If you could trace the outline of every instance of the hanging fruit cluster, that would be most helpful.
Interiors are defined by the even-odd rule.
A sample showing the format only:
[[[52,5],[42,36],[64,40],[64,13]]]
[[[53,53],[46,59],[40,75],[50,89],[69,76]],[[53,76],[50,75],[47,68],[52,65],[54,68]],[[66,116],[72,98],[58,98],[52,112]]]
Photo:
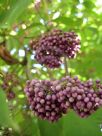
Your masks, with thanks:
[[[81,118],[85,118],[92,114],[95,111],[101,106],[102,106],[102,85],[100,81],[98,80],[94,82],[94,81],[90,79],[90,80],[84,82],[80,81],[77,77],[73,77],[67,76],[59,80],[42,80],[44,81],[34,79],[30,81],[31,80],[27,81],[26,85],[25,90],[24,90],[27,96],[30,106],[30,107],[34,114],[42,119],[47,120],[51,122],[55,122],[58,120],[71,109],[73,109]],[[35,40],[32,40],[30,43],[31,48],[35,51],[35,59],[41,64],[46,66],[50,68],[59,68],[62,62],[61,58],[64,57],[69,59],[74,58],[79,51],[80,47],[80,41],[77,35],[73,32],[64,32],[60,30],[56,29],[46,33],[42,36]]]
[[[15,91],[14,93],[13,88],[17,86],[18,84],[19,83],[17,78],[15,74],[13,73],[5,73],[4,77],[3,78],[3,84],[2,82],[1,86],[3,89],[4,90],[5,90],[7,97],[8,100],[11,100],[15,98]]]
[[[25,92],[29,101],[30,105],[31,108],[35,115],[41,118],[41,119],[48,120],[52,122],[54,122],[61,118],[63,114],[65,114],[70,110],[68,109],[73,109],[80,117],[84,118],[89,116],[101,106],[102,106],[102,85],[98,79],[95,83],[91,80],[89,80],[85,82],[80,81],[77,77],[73,77],[66,76],[68,77],[65,77],[60,80],[56,80],[52,81],[48,80],[44,80],[42,81],[34,79],[35,80],[27,81],[27,83],[25,88]]]
[[[62,63],[61,58],[62,57],[66,56],[67,57],[70,59],[75,57],[78,52],[80,48],[80,41],[77,35],[73,32],[64,32],[60,30],[56,29],[53,30],[43,35],[42,37],[37,40],[32,40],[30,43],[31,46],[34,51],[35,49],[35,57],[38,62],[43,65],[43,64],[50,68],[56,68],[60,67],[61,63]]]

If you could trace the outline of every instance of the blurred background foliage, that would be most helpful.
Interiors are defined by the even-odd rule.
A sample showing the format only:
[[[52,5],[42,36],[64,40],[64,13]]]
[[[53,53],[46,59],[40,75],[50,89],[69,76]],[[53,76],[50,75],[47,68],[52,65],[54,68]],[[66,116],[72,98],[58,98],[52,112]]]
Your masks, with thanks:
[[[32,114],[29,109],[28,103],[25,96],[23,89],[25,85],[26,80],[34,78],[41,79],[50,79],[52,74],[53,78],[59,79],[65,75],[64,65],[62,64],[60,69],[50,70],[43,66],[37,63],[34,59],[34,55],[29,49],[29,43],[32,38],[35,38],[41,34],[47,31],[47,29],[58,28],[64,31],[68,31],[73,30],[78,34],[81,40],[81,51],[74,60],[68,60],[68,68],[71,75],[78,75],[81,80],[85,80],[89,78],[97,79],[98,78],[102,79],[102,16],[102,0],[75,0],[71,1],[65,0],[42,0],[38,1],[28,0],[0,0],[0,63],[0,82],[1,88],[4,81],[3,75],[7,73],[15,74],[18,81],[18,84],[11,86],[12,82],[8,79],[10,87],[7,91],[0,89],[0,136],[6,135],[15,136],[57,136],[88,136],[89,134],[92,136],[98,136],[102,135],[101,131],[102,115],[102,109],[99,110],[87,119],[81,119],[71,111],[58,122],[52,124],[45,121],[40,120],[33,115]],[[14,93],[14,99],[6,99],[9,90]],[[5,50],[6,53],[2,52]]]

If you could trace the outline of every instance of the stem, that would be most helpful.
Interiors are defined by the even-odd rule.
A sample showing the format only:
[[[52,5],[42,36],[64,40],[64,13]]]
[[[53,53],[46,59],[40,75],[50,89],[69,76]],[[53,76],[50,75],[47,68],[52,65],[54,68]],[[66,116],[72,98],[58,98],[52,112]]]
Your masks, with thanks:
[[[36,10],[36,12],[37,12],[39,17],[44,20],[44,25],[48,32],[49,30],[49,29],[47,25],[47,22],[51,19],[50,18],[48,14],[48,8],[47,4],[45,0],[42,0],[42,2],[44,5],[45,12],[48,18],[48,21],[46,22],[45,20],[41,15],[39,11],[40,10]]]
[[[47,71],[50,79],[54,79],[53,76],[53,75],[50,69],[48,68],[47,67]]]
[[[1,70],[0,72],[0,76],[2,79],[5,75],[5,72],[4,74]]]
[[[47,30],[48,32],[49,30],[49,29],[45,20],[41,15],[39,11],[37,9],[38,16],[42,19],[44,20],[44,25]]]
[[[48,14],[48,5],[46,1],[47,0],[42,0],[43,4],[44,4],[45,12],[48,18],[48,22],[50,19],[50,18]]]
[[[30,65],[28,64],[27,55],[27,51],[25,47],[24,51],[25,49],[25,58],[26,60],[25,71],[27,79],[32,79],[30,69]]]
[[[30,69],[28,65],[28,63],[25,67],[25,71],[27,79],[31,79],[31,76]]]
[[[51,21],[50,20],[50,18],[48,12],[48,6],[46,2],[46,0],[42,0],[43,4],[44,4],[45,14],[46,14],[48,18],[47,22]],[[51,69],[47,68],[48,74],[50,79],[54,79],[53,76]],[[50,30],[48,29],[50,28],[46,27],[48,31]],[[47,26],[46,22],[45,25],[46,26]]]
[[[64,57],[64,61],[65,73],[66,77],[67,76],[69,72],[68,73],[68,68],[67,59],[65,55]]]
[[[44,4],[45,14],[46,14],[48,18],[47,22],[47,24],[45,20],[41,15],[38,9],[37,12],[40,18],[42,18],[44,21],[44,25],[46,28],[48,32],[49,30],[49,29],[47,25],[48,21],[50,21],[50,18],[48,14],[48,6],[46,2],[46,0],[42,0],[43,6]],[[52,73],[50,69],[48,68],[47,67],[47,71],[50,79],[54,79],[52,75]]]

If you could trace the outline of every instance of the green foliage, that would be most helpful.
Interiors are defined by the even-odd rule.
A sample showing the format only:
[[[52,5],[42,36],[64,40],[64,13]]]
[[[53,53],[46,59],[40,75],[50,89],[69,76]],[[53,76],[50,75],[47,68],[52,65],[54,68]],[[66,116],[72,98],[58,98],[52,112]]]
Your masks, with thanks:
[[[55,0],[51,2],[48,0],[43,0],[38,11],[34,9],[34,2],[31,0],[0,0],[0,43],[6,39],[6,46],[8,50],[14,58],[17,58],[21,63],[25,58],[24,52],[24,48],[27,47],[32,37],[36,37],[47,30],[47,27],[51,28],[56,27],[61,29],[65,31],[73,30],[78,33],[81,39],[81,51],[78,55],[76,59],[72,60],[68,60],[68,64],[69,70],[72,75],[77,75],[83,80],[90,78],[96,79],[98,78],[102,79],[102,58],[101,60],[102,54],[102,4],[101,0],[99,4],[97,2],[100,0],[77,0],[73,1],[59,0]],[[25,85],[26,80],[34,78],[42,79],[50,79],[51,74],[54,78],[59,79],[65,75],[63,65],[61,68],[49,71],[45,66],[41,67],[33,58],[35,57],[28,51],[27,56],[27,65],[16,64],[14,65],[8,65],[4,60],[0,58],[0,71],[14,73],[16,73],[19,81],[19,85],[13,89],[16,95],[15,99],[8,101],[8,107],[7,105],[5,96],[2,90],[0,88],[0,126],[12,126],[11,116],[15,123],[19,124],[21,135],[25,136],[76,136],[76,135],[81,136],[88,136],[89,134],[93,136],[98,136],[102,135],[99,125],[102,123],[102,109],[99,110],[87,119],[82,119],[75,115],[74,112],[68,111],[70,112],[59,121],[59,122],[52,124],[46,121],[39,120],[34,116],[32,114],[28,107],[28,103],[23,90]],[[54,26],[45,26],[48,22],[52,22]],[[0,78],[0,86],[3,80],[4,79]],[[14,136],[19,135],[14,132]],[[49,11],[49,14],[46,12]]]
[[[12,124],[12,120],[10,119],[8,105],[7,107],[6,99],[5,95],[1,89],[0,90],[0,106],[1,104],[0,113],[0,125],[4,125],[7,126]]]
[[[6,97],[3,91],[0,89],[0,106],[1,104],[0,111],[0,126],[8,127],[12,127],[15,131],[19,132],[20,130],[17,124],[13,121],[11,116],[10,115],[10,111],[8,107],[8,105],[6,101]]]

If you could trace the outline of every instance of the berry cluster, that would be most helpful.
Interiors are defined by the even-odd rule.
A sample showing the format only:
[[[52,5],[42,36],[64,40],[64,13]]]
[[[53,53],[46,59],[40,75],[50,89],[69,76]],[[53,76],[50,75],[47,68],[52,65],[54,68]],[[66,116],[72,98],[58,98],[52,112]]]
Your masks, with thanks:
[[[4,90],[5,90],[7,97],[8,100],[11,100],[15,98],[15,92],[11,89],[14,89],[12,88],[18,85],[18,83],[19,83],[17,78],[15,74],[13,73],[5,73],[3,79],[3,84],[2,82],[1,86],[3,89]]]
[[[67,103],[59,102],[58,101],[57,92],[53,90],[52,82],[45,80],[47,81],[43,81],[33,80],[30,82],[29,80],[27,83],[25,90],[26,95],[28,96],[28,101],[29,99],[31,109],[34,111],[35,115],[36,115],[43,119],[46,119],[53,122],[53,121],[57,121],[61,116],[62,118],[62,114],[67,112],[67,110],[69,106],[70,105],[66,102]],[[60,96],[59,97],[60,99]]]
[[[49,81],[49,80],[40,81],[35,79],[31,81],[27,81],[27,83],[24,91],[25,91],[26,94],[30,104],[30,106],[35,115],[43,119],[50,120],[48,121],[54,122],[61,118],[63,114],[67,113],[68,109],[72,109],[81,117],[87,117],[90,115],[99,108],[102,104],[102,84],[98,81],[95,82],[95,83],[91,80],[86,81],[88,82],[84,82],[80,81],[77,77],[72,78],[68,76],[64,78],[63,78],[60,80]]]
[[[61,57],[67,56],[70,60],[70,58],[74,58],[75,57],[77,52],[79,51],[80,47],[80,40],[79,40],[77,35],[73,32],[64,32],[60,30],[55,29],[45,34],[40,38],[37,40],[32,40],[30,44],[32,48],[36,51],[35,57],[37,61],[41,64],[45,64],[47,66],[51,68],[55,68],[59,67],[62,62],[61,59]]]
[[[102,104],[102,96],[101,98],[99,94],[102,93],[102,85],[100,84],[96,81],[96,83],[95,83],[91,80],[86,81],[88,82],[82,82],[77,78],[71,79],[69,78],[68,82],[69,82],[66,87],[70,90],[68,94],[67,95],[67,99],[70,103],[71,108],[81,117],[84,118],[84,117],[88,117],[90,115],[99,108]]]

